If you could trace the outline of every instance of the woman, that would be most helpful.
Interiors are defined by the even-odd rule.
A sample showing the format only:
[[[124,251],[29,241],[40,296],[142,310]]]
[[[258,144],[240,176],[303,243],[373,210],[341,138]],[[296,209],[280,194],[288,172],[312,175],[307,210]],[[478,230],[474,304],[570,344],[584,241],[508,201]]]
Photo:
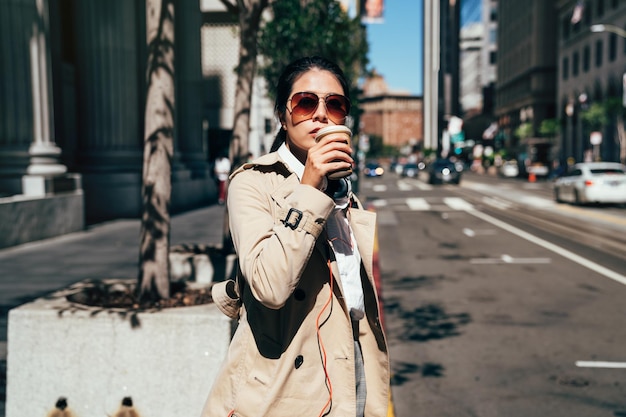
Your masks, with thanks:
[[[372,266],[376,214],[362,209],[353,194],[334,196],[335,183],[326,179],[328,173],[352,168],[351,147],[339,135],[328,135],[316,143],[315,135],[322,127],[343,124],[349,111],[348,84],[340,68],[321,57],[306,57],[293,62],[285,69],[278,82],[275,109],[282,126],[270,153],[242,166],[231,175],[227,200],[231,233],[239,261],[238,281],[214,285],[213,296],[216,304],[228,315],[239,320],[227,357],[209,395],[202,416],[209,417],[357,416],[377,417],[387,415],[389,389],[389,372],[386,342],[380,323]]]

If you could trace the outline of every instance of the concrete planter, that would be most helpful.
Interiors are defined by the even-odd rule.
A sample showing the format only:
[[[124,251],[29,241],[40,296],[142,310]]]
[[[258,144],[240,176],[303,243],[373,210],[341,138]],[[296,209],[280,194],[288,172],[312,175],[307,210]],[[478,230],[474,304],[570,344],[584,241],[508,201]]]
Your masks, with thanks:
[[[141,417],[194,417],[198,416],[230,343],[232,322],[212,304],[189,307],[137,312],[120,309],[105,309],[67,302],[66,295],[80,290],[86,283],[80,283],[70,288],[11,310],[9,314],[8,334],[7,383],[6,417],[43,416],[52,408],[59,397],[66,397],[69,405],[77,417],[101,417],[114,415],[124,397],[131,397]]]

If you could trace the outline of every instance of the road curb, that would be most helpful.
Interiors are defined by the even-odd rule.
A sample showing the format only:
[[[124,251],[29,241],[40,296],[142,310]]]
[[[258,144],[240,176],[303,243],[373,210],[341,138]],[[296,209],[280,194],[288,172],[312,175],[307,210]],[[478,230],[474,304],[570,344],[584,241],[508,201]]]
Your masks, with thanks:
[[[382,286],[380,274],[379,249],[378,234],[378,226],[376,226],[375,230],[373,252],[373,276],[377,293],[379,305],[379,311],[380,321],[384,329],[386,325],[384,314],[382,291]],[[387,415],[386,417],[395,417],[392,394],[390,388],[389,393],[389,401]],[[368,204],[366,208],[368,211],[377,212],[372,204]]]

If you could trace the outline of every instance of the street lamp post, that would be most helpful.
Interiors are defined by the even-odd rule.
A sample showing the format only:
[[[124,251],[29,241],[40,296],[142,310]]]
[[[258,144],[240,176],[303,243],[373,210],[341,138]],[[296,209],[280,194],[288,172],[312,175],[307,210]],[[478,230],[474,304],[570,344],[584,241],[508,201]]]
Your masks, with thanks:
[[[626,39],[626,30],[617,26],[609,24],[596,24],[590,26],[590,30],[595,33],[606,32],[610,32],[615,34],[625,39]],[[622,76],[623,83],[622,102],[624,108],[626,109],[626,71]],[[620,137],[620,155],[626,152],[624,149],[626,146],[622,141],[622,136],[625,132],[617,132]]]
[[[595,33],[605,32],[609,32],[614,33],[621,37],[626,38],[626,30],[623,29],[614,25],[608,24],[595,24],[590,27],[590,30]]]

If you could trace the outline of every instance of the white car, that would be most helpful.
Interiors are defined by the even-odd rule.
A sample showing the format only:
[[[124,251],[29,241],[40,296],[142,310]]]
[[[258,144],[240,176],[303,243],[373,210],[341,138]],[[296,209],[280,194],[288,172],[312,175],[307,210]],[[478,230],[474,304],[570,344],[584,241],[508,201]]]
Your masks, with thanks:
[[[568,172],[554,181],[554,197],[557,202],[570,202],[578,204],[593,203],[626,203],[626,165],[618,163],[606,162],[587,162],[576,164],[568,170]]]
[[[505,161],[501,166],[499,172],[501,176],[506,177],[513,178],[519,176],[519,168],[517,162],[518,161],[512,160],[510,161]]]

